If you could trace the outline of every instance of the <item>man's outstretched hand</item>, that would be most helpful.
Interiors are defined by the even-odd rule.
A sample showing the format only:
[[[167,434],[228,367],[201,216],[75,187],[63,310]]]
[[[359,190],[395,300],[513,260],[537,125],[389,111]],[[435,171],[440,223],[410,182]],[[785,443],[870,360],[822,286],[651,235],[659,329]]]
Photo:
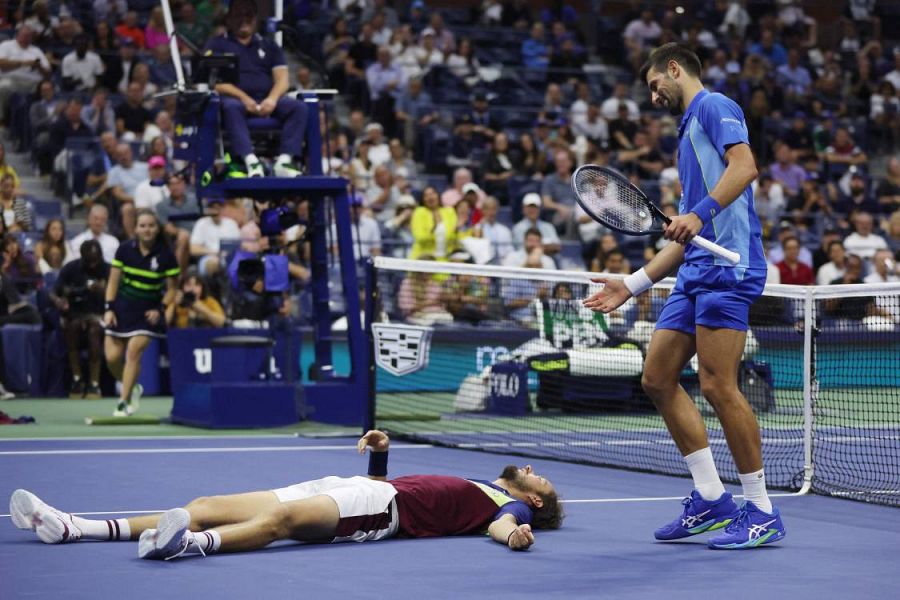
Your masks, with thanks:
[[[535,539],[529,524],[521,524],[511,533],[507,543],[510,549],[515,550],[526,550],[534,543]]]
[[[357,444],[358,450],[360,454],[364,454],[367,446],[370,447],[373,452],[386,452],[388,449],[390,441],[388,435],[381,431],[377,430],[370,430],[360,438]]]

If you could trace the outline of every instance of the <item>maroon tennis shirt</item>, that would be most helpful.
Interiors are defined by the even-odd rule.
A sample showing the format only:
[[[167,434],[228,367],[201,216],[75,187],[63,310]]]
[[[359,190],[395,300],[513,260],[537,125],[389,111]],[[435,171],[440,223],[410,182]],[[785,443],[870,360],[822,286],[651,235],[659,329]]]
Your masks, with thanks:
[[[531,523],[532,511],[527,504],[510,496],[506,491],[490,482],[479,480],[469,480],[457,477],[436,475],[415,475],[397,478],[389,481],[397,491],[396,500],[399,517],[399,535],[409,537],[427,537],[460,535],[485,531],[489,524],[504,514],[512,514],[518,524]],[[481,488],[478,483],[495,491],[496,500]]]

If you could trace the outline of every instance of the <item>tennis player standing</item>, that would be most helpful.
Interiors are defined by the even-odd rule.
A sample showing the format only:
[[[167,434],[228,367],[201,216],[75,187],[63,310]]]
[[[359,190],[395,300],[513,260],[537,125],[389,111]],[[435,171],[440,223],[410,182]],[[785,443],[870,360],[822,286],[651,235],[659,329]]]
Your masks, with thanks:
[[[677,116],[683,113],[679,131],[678,172],[684,189],[678,212],[663,234],[677,244],[669,244],[643,268],[621,281],[596,279],[606,286],[584,302],[592,310],[609,313],[631,297],[642,293],[678,266],[676,285],[661,312],[647,352],[641,385],[659,410],[692,475],[695,488],[684,502],[682,516],[654,532],[657,539],[672,540],[714,530],[723,530],[708,541],[711,549],[751,548],[781,540],[786,533],[779,514],[768,499],[762,462],[760,429],[751,408],[737,386],[737,374],[746,339],[749,307],[764,290],[766,265],[750,184],[758,176],[743,113],[735,102],[720,94],[707,92],[700,81],[701,63],[692,51],[674,42],[655,49],[640,72],[650,88],[652,102]],[[698,355],[701,390],[717,413],[739,473],[745,500],[740,509],[722,485],[710,449],[704,422],[693,401],[679,383],[680,373],[694,353]],[[687,242],[699,235],[741,255],[735,266]]]

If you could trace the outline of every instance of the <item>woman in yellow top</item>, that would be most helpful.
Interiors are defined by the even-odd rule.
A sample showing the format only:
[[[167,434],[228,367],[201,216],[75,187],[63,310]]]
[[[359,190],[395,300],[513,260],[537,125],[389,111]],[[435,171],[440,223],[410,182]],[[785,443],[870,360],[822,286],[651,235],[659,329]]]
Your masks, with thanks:
[[[14,168],[6,162],[5,145],[0,141],[0,177],[8,174],[12,176],[15,190],[18,190],[20,185],[20,181]]]
[[[169,325],[174,328],[203,327],[223,327],[226,323],[225,313],[221,305],[216,298],[207,295],[206,285],[196,272],[191,272],[185,277],[180,289],[175,294],[175,301],[166,307],[166,320]]]
[[[457,216],[454,207],[441,207],[439,194],[434,187],[428,185],[423,192],[421,205],[415,208],[412,215],[410,227],[414,240],[409,258],[416,259],[424,255],[429,255],[439,260],[444,260],[457,247],[456,238]]]

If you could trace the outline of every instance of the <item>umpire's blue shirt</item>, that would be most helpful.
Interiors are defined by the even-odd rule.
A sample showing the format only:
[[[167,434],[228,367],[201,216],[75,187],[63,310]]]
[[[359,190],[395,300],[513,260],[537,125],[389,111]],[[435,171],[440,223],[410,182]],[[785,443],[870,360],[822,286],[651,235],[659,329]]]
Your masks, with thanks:
[[[273,42],[255,34],[248,45],[243,44],[230,34],[213,38],[206,44],[206,50],[216,54],[234,54],[238,57],[239,65],[239,88],[257,101],[263,100],[271,91],[273,84],[272,70],[277,67],[286,67],[283,51]]]
[[[678,172],[684,191],[679,206],[679,214],[686,214],[714,189],[726,168],[725,153],[730,146],[741,143],[749,144],[748,132],[742,110],[735,102],[723,95],[702,90],[695,96],[682,119],[679,132]],[[748,186],[735,201],[703,227],[699,235],[739,254],[742,258],[736,268],[736,279],[741,280],[746,269],[767,269],[761,238],[761,226],[754,208],[752,188]],[[693,245],[686,245],[685,250],[685,262],[731,266],[729,263]]]

